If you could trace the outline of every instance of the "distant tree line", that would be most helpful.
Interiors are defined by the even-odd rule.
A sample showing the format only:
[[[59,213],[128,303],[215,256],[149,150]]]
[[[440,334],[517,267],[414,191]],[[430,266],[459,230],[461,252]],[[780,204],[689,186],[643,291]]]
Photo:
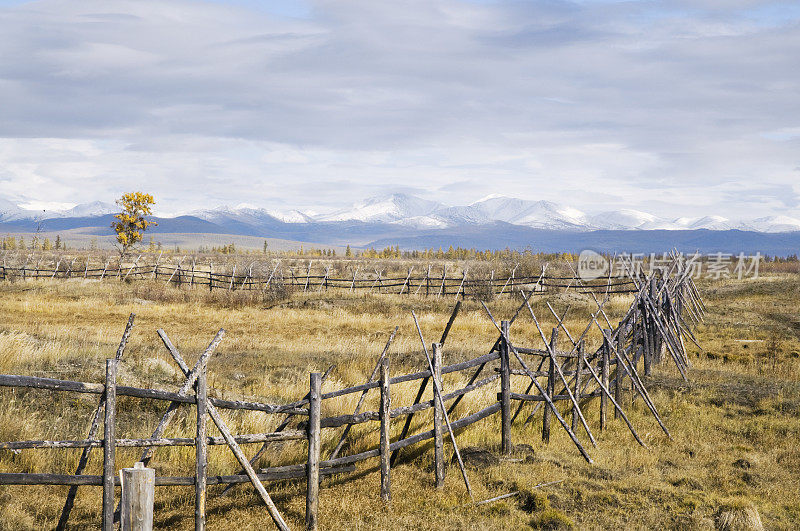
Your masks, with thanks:
[[[67,248],[60,235],[57,235],[54,242],[47,237],[41,238],[36,235],[31,238],[30,242],[26,243],[25,239],[22,235],[17,238],[9,235],[4,237],[0,246],[1,250],[39,250],[43,251],[62,250],[66,250]]]

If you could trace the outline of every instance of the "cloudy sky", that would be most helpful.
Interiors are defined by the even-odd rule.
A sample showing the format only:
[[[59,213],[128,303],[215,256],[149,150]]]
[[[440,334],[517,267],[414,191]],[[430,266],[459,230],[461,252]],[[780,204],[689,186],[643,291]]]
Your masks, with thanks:
[[[286,1],[46,0],[32,2],[0,0],[0,197],[36,207],[57,207],[97,199],[109,201],[136,188],[156,195],[160,214],[241,202],[272,208],[323,209],[390,192],[408,192],[450,204],[465,204],[491,193],[555,201],[593,212],[630,206],[664,216],[719,214],[734,218],[779,214],[800,215],[800,2],[756,0],[581,1],[395,0]]]

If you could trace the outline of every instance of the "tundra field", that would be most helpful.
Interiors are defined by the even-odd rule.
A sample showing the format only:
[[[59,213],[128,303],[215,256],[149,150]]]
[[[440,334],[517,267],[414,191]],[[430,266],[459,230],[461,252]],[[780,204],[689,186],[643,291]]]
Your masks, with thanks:
[[[511,458],[467,468],[476,499],[485,499],[518,490],[520,495],[480,507],[470,506],[457,466],[449,466],[444,490],[434,489],[430,443],[406,448],[392,471],[392,501],[381,503],[377,460],[367,461],[351,474],[322,479],[318,519],[322,529],[603,529],[614,528],[751,529],[800,529],[800,275],[769,270],[756,279],[697,280],[708,311],[695,333],[703,351],[687,342],[692,367],[685,383],[667,356],[645,382],[674,440],[667,439],[641,401],[624,397],[629,417],[650,449],[638,446],[621,420],[610,420],[608,429],[599,432],[596,407],[586,410],[599,447],[588,449],[596,463],[586,464],[564,431],[556,428],[548,445],[541,442],[541,411],[531,424],[513,423]],[[264,300],[242,293],[210,293],[147,280],[132,282],[69,280],[0,282],[0,372],[102,383],[105,359],[113,357],[129,314],[136,313],[135,326],[119,369],[119,384],[174,389],[184,381],[155,332],[164,328],[191,366],[220,327],[227,332],[209,366],[209,386],[218,398],[257,397],[265,402],[287,403],[308,393],[308,374],[336,365],[322,386],[325,391],[365,382],[396,324],[400,328],[389,352],[394,375],[423,369],[426,365],[410,312],[415,310],[428,343],[438,340],[452,310],[454,298],[342,292],[286,293],[279,300]],[[0,388],[0,441],[84,439],[98,397],[31,389]],[[0,486],[0,529],[54,529],[69,487]],[[264,505],[248,483],[220,498],[221,485],[209,487],[207,514],[209,529],[264,529],[272,526]],[[446,364],[487,353],[499,334],[477,301],[466,299],[443,350]],[[0,450],[0,471],[73,474],[81,449]],[[559,311],[571,307],[565,325],[575,335],[581,333],[596,305],[589,297],[564,290],[534,295],[531,304],[545,331],[556,325],[544,301]],[[155,527],[190,530],[194,524],[193,487],[156,487]],[[164,408],[161,403],[120,396],[118,437],[149,437]],[[302,528],[305,508],[303,479],[265,485],[291,528]],[[467,428],[456,438],[460,448],[477,447],[499,454],[500,416],[492,416]],[[157,448],[151,465],[158,475],[187,475],[194,467],[193,447]],[[101,487],[80,487],[69,525],[74,529],[99,527]],[[258,412],[224,412],[233,433],[271,432],[282,417]],[[305,461],[304,443],[272,446],[259,467]],[[237,473],[239,466],[226,446],[209,447],[209,475]],[[354,426],[345,452],[352,453],[374,447],[379,435],[373,423]],[[521,344],[542,345],[529,315],[522,314],[510,331]],[[195,427],[194,411],[181,408],[166,437],[193,437]],[[498,391],[492,385],[464,397],[453,418],[478,409]],[[487,302],[496,318],[508,319],[520,303],[519,296],[505,296]],[[392,405],[412,404],[418,382],[392,387]],[[605,306],[612,322],[621,317],[633,297],[615,294]],[[116,468],[132,466],[142,452],[139,448],[117,448]],[[358,397],[353,394],[323,403],[323,409],[353,410]],[[444,390],[464,387],[467,374],[445,375]],[[85,474],[101,474],[102,449],[95,450]],[[326,430],[322,454],[331,453],[341,431]],[[430,429],[432,411],[415,415],[413,428]],[[594,328],[586,340],[592,349],[600,343],[600,333]],[[377,408],[378,391],[371,391],[364,409]],[[524,381],[516,378],[513,391],[524,392]],[[392,437],[398,435],[403,422],[392,423]]]

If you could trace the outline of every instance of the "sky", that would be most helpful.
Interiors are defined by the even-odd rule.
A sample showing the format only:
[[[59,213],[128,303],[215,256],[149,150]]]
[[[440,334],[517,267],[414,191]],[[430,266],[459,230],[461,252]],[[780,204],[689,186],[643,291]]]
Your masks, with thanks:
[[[732,218],[786,215],[800,218],[800,2],[757,0],[574,1],[410,0],[271,1],[109,0],[0,0],[0,197],[34,208],[57,208],[94,200],[112,201],[126,191],[139,190],[154,194],[160,215],[241,202],[268,208],[324,211],[376,195],[403,192],[452,205],[467,204],[489,194],[555,201],[590,213],[623,208],[641,209],[663,217],[720,215]]]

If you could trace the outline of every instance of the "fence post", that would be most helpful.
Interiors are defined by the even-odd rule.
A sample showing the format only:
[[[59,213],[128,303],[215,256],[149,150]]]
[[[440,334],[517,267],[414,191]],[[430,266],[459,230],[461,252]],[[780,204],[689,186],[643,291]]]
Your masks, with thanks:
[[[575,380],[573,395],[575,396],[576,401],[580,403],[581,395],[581,372],[583,369],[585,362],[584,345],[584,341],[581,339],[577,346],[577,356]],[[571,429],[576,432],[579,422],[579,415],[575,408],[573,407],[571,422]]]
[[[206,435],[207,419],[207,371],[204,366],[199,374],[195,385],[196,393],[196,432],[195,451],[196,455],[195,488],[195,531],[201,531],[205,530],[206,514],[205,516],[206,500],[207,470],[207,439]]]
[[[640,301],[639,319],[639,334],[641,338],[643,353],[643,358],[644,372],[646,376],[651,376],[651,366],[652,362],[650,350],[650,343],[649,332],[647,324],[647,315],[644,301]]]
[[[120,527],[121,531],[153,531],[153,514],[155,483],[155,470],[151,468],[146,468],[142,462],[136,462],[133,468],[127,468],[120,470],[121,495],[121,510]]]
[[[106,374],[105,389],[106,399],[105,403],[104,432],[103,490],[102,531],[114,531],[114,507],[115,447],[116,382],[117,364],[116,359],[107,359],[106,364]]]
[[[432,398],[434,406],[434,459],[435,487],[438,489],[444,487],[445,472],[445,468],[443,448],[443,417],[444,413],[438,400],[436,400],[436,385],[432,385]],[[441,344],[437,343],[433,343],[432,347],[433,353],[433,365],[434,373],[432,377],[438,384],[441,390],[441,373],[442,359]]]
[[[317,530],[317,516],[319,501],[318,497],[319,491],[320,434],[321,406],[321,373],[311,373],[310,378],[309,401],[309,416],[307,432],[308,442],[307,485],[306,514],[306,529]]]
[[[548,361],[548,371],[547,376],[546,391],[551,400],[553,399],[555,392],[555,356],[551,356]],[[543,413],[542,441],[548,444],[550,439],[552,411],[550,407],[545,407]],[[554,352],[557,346],[558,330],[559,329],[555,328],[552,331],[549,348]]]
[[[389,359],[386,355],[381,361],[380,374],[381,393],[380,414],[380,450],[381,472],[381,499],[385,502],[390,501],[390,410],[391,401],[390,396],[389,363]]]
[[[618,338],[610,347],[615,349],[616,367],[614,391],[614,400],[619,404],[621,403],[622,381],[623,381],[624,371],[620,357],[617,353],[617,349],[622,348],[620,340]],[[619,411],[615,406],[614,411],[614,419],[619,419]],[[621,330],[619,337],[625,337]]]
[[[608,390],[609,382],[610,345],[607,338],[610,334],[610,330],[603,330],[604,334],[603,343],[601,350],[602,354],[601,379],[603,386]],[[602,393],[600,403],[600,429],[604,431],[606,424],[607,402],[607,397],[605,393]]]
[[[506,338],[509,337],[509,321],[501,321],[501,329],[503,333],[500,344],[501,394],[500,392],[501,410],[501,454],[507,454],[511,451],[510,444],[511,413],[510,394],[510,364],[509,347]]]
[[[651,276],[650,283],[650,291],[649,296],[652,301],[655,308],[655,312],[650,312],[650,320],[649,324],[650,330],[650,340],[652,352],[652,358],[651,363],[659,364],[661,360],[661,342],[655,323],[657,317],[656,313],[660,310],[660,300],[655,297],[658,289],[658,284],[655,276]]]
[[[425,290],[425,295],[426,299],[429,296],[430,292],[430,267],[431,269],[430,263],[427,268],[425,282],[426,289]]]

